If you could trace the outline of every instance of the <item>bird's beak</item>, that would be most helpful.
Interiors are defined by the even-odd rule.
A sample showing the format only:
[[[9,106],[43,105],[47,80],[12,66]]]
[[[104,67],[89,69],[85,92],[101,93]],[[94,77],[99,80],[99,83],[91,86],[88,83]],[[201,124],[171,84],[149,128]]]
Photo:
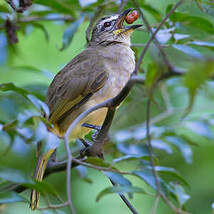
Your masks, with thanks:
[[[133,10],[133,8],[130,8],[126,10],[120,14],[118,18],[115,26],[115,30],[114,32],[115,34],[119,34],[124,33],[128,31],[133,31],[133,30],[138,28],[142,26],[143,25],[134,25],[124,26],[123,24],[126,17],[129,13],[129,12]]]

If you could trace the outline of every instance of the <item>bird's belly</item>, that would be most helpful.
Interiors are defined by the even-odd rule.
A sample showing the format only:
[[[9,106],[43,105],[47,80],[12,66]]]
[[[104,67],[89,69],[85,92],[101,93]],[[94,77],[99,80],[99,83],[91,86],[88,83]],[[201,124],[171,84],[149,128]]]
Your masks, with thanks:
[[[66,118],[59,126],[56,130],[55,133],[61,137],[64,135],[69,126],[81,113],[99,103],[101,103],[106,100],[114,97],[120,92],[127,82],[129,78],[130,75],[118,75],[114,76],[110,74],[108,79],[105,84],[103,88],[96,92],[87,103],[86,103]],[[84,135],[88,133],[91,129],[81,126],[84,123],[89,123],[89,124],[101,126],[104,121],[107,112],[107,108],[101,108],[91,113],[81,120],[76,126],[73,130],[70,135],[70,139],[82,138]]]
[[[114,97],[120,92],[127,82],[129,78],[130,77],[126,75],[126,77],[122,78],[121,76],[120,78],[114,77],[109,77],[104,87],[94,94],[90,100],[83,106],[85,110],[92,107],[97,104]],[[101,108],[91,113],[82,120],[80,122],[75,128],[71,134],[71,138],[80,138],[82,137],[90,131],[90,129],[81,126],[81,124],[85,123],[89,123],[89,124],[101,126],[104,121],[107,112],[107,108]],[[80,108],[79,113],[83,112]],[[118,85],[118,81],[120,82]]]

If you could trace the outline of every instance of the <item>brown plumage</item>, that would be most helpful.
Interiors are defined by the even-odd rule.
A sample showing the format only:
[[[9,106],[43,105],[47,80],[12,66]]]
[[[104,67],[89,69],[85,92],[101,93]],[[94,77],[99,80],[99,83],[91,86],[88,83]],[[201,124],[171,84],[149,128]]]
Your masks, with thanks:
[[[134,54],[130,47],[130,36],[134,29],[141,25],[133,25],[128,27],[122,26],[124,19],[131,9],[128,9],[121,14],[103,18],[96,23],[92,34],[92,38],[87,48],[64,67],[55,77],[49,87],[46,98],[46,102],[50,110],[50,114],[48,119],[54,126],[51,131],[61,137],[63,136],[70,125],[77,116],[90,107],[102,102],[107,99],[114,97],[120,92],[127,82],[135,66]],[[106,109],[100,109],[90,114],[81,121],[75,128],[70,135],[70,138],[74,138],[83,137],[90,129],[81,126],[81,124],[86,123],[97,125],[102,125],[106,115]],[[37,162],[37,166],[33,177],[39,181],[42,180],[48,159],[54,150],[50,150],[45,154],[41,154]],[[31,196],[31,209],[35,209],[38,207],[39,199],[39,193],[33,189]]]
[[[109,98],[116,96],[129,79],[130,75],[134,68],[134,55],[131,49],[125,45],[119,43],[118,45],[95,47],[89,47],[76,57],[57,74],[54,79],[49,88],[46,100],[50,110],[50,115],[49,119],[55,126],[53,131],[60,136],[63,136],[68,127],[75,118],[82,112],[88,108]],[[106,110],[101,109],[88,116],[81,122],[71,134],[71,138],[82,137],[89,129],[82,127],[81,124],[85,122],[100,126],[104,119]],[[85,99],[87,99],[83,105],[78,105]],[[75,104],[79,108],[74,109]],[[120,66],[117,65],[123,62]]]

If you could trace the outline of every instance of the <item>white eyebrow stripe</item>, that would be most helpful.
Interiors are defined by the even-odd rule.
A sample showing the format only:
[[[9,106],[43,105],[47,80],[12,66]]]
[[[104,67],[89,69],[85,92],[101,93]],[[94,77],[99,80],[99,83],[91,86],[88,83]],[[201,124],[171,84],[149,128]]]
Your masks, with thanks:
[[[101,21],[101,25],[103,25],[105,21],[106,22],[115,20],[120,16],[118,15],[114,15],[116,16],[112,16],[109,18]]]

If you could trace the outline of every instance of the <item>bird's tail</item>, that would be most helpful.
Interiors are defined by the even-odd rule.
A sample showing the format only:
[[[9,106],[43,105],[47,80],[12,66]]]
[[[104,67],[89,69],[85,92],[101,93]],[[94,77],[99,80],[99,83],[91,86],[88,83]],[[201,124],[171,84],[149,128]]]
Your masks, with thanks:
[[[44,179],[43,178],[48,161],[51,155],[52,153],[53,155],[54,149],[50,150],[46,153],[38,156],[40,157],[37,160],[36,167],[33,176],[34,179],[40,182]],[[34,189],[31,191],[30,202],[30,208],[33,210],[37,209],[39,205],[40,196],[40,192],[39,192]]]

